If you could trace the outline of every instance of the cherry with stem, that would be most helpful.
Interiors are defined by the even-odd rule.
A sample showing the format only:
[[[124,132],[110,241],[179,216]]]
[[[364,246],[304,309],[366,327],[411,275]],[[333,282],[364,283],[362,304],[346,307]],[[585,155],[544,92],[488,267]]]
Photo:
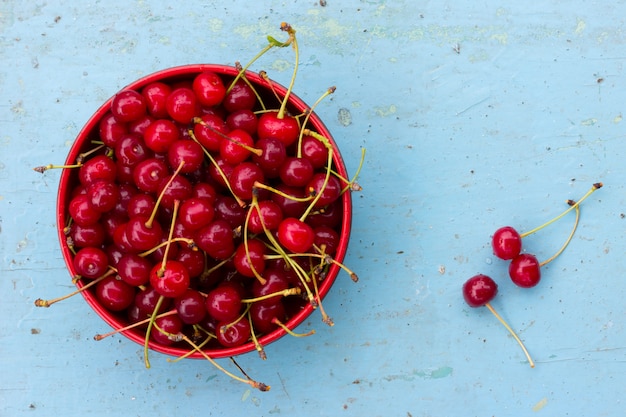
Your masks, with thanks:
[[[495,297],[498,291],[498,287],[493,279],[486,275],[479,274],[472,277],[465,282],[462,288],[463,297],[468,305],[473,308],[484,306],[492,313],[509,332],[517,342],[526,356],[531,368],[535,368],[535,364],[524,344],[521,340],[508,324],[491,305],[490,303]]]

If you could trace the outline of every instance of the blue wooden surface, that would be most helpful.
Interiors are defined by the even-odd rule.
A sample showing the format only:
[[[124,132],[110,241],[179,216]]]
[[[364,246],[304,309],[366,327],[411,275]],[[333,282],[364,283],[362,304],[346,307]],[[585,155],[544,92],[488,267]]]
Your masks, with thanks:
[[[324,8],[315,1],[200,2],[97,1],[83,2],[0,1],[0,316],[0,417],[68,415],[182,416],[285,415],[312,416],[416,416],[624,415],[626,362],[624,225],[626,51],[623,1],[547,1],[535,6],[522,2],[440,2],[329,0]],[[285,19],[297,29],[302,53],[295,93],[312,102],[329,86],[337,85],[337,93],[317,109],[340,145],[350,171],[354,173],[362,146],[369,151],[360,181],[365,190],[354,198],[353,236],[346,262],[362,277],[358,285],[341,276],[324,304],[337,324],[329,329],[315,315],[301,329],[316,329],[317,335],[304,339],[285,338],[268,347],[265,363],[252,353],[238,359],[251,375],[273,386],[269,393],[259,393],[228,379],[202,360],[172,364],[154,353],[150,370],[143,368],[141,347],[118,336],[95,343],[92,336],[108,329],[78,296],[46,310],[33,307],[35,298],[62,295],[72,287],[58,248],[54,210],[59,172],[33,173],[34,166],[63,161],[73,139],[93,111],[120,88],[140,76],[171,66],[197,62],[243,63],[265,45],[265,35],[281,36],[277,26]],[[526,231],[563,210],[566,199],[577,199],[597,180],[606,185],[584,204],[578,232],[566,252],[545,268],[542,284],[531,290],[520,290],[505,280],[505,264],[492,256],[488,238],[496,228],[507,223]],[[538,366],[531,370],[513,339],[486,309],[468,309],[460,295],[461,284],[477,271],[495,276],[501,291],[493,304],[524,339]],[[565,238],[573,221],[573,215],[523,242],[542,259],[552,254]],[[281,49],[256,64],[281,83],[289,81],[291,53]]]

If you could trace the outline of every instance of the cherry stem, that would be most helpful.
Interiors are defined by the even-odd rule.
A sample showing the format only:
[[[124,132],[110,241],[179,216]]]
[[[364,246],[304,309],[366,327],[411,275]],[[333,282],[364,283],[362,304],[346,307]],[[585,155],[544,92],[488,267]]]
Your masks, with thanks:
[[[47,308],[56,303],[62,301],[82,292],[94,286],[99,282],[115,273],[117,271],[109,266],[109,270],[104,274],[94,279],[75,291],[60,297],[50,300],[44,300],[40,298],[34,301],[35,306],[39,307],[43,307]],[[77,279],[73,279],[73,283],[77,281]],[[78,277],[79,280],[82,277]]]
[[[146,227],[151,228],[153,223],[155,219],[161,202],[166,191],[170,186],[174,179],[180,172],[184,165],[184,160],[179,163],[179,165],[163,188],[158,197],[151,215],[145,224]]]
[[[172,218],[171,224],[164,252],[163,257],[160,268],[157,274],[158,276],[162,276],[166,268],[166,264],[168,259],[168,256],[171,245],[172,240],[175,227],[176,220],[180,204],[180,200],[175,200],[173,209]]]
[[[315,334],[315,330],[313,329],[306,333],[296,333],[294,332],[278,319],[274,318],[272,322],[282,329],[288,334],[291,336],[296,337],[306,337]]]
[[[224,139],[229,141],[258,156],[262,156],[263,152],[261,149],[255,148],[245,144],[221,132],[210,126],[198,117],[193,118],[193,123],[199,124],[208,129],[212,132],[216,134]]]
[[[258,385],[260,385],[256,382],[251,379],[248,375],[236,361],[232,356],[228,358],[231,360],[231,361],[239,370],[248,380],[249,381],[253,382]],[[261,385],[259,386],[255,386],[255,388],[259,389],[262,391],[267,391],[271,388],[270,387],[264,384],[260,384]]]
[[[266,360],[267,356],[265,351],[263,347],[259,342],[255,332],[252,318],[250,313],[248,309],[248,319],[251,330],[251,338],[256,349],[259,355],[259,356],[262,360]]]
[[[165,297],[161,295],[158,299],[150,318],[149,319],[144,341],[144,362],[146,368],[150,368],[150,364],[148,354],[150,335],[159,310],[161,306],[165,299]]]
[[[304,134],[304,128],[307,124],[314,110],[321,101],[328,96],[332,94],[336,91],[336,87],[332,86],[326,90],[324,94],[320,96],[314,104],[310,107],[306,113],[305,120],[301,123],[302,127],[299,135],[297,151],[297,157],[302,157],[302,142]]]
[[[254,266],[250,256],[248,242],[248,226],[250,217],[253,209],[256,209],[260,217],[261,215],[259,208],[258,210],[257,195],[253,191],[251,206],[247,213],[243,228],[244,229],[243,236],[243,242],[247,261],[250,266],[253,273],[255,277],[261,285],[265,285],[266,281],[258,272]]]
[[[290,40],[294,50],[295,55],[295,59],[294,68],[291,80],[282,102],[279,110],[277,116],[278,119],[283,119],[284,117],[287,103],[292,90],[295,83],[296,75],[298,71],[299,61],[299,50],[295,34],[297,32],[287,23],[282,21],[281,26],[281,30],[285,31],[289,34]]]
[[[225,93],[228,94],[239,79],[243,77],[248,68],[261,57],[273,47],[285,47],[289,45],[292,41],[291,35],[286,42],[282,43],[278,41],[274,38],[270,36],[267,37],[269,43],[259,52],[244,66],[239,69],[239,72],[235,78],[231,83]]]
[[[561,218],[569,212],[574,209],[588,197],[594,192],[602,187],[604,185],[600,182],[593,184],[590,190],[579,200],[572,205],[566,210],[559,215],[545,223],[529,231],[525,232],[520,235],[522,239],[523,238],[532,234],[536,232],[553,223]]]
[[[520,346],[524,353],[529,363],[531,368],[535,368],[535,364],[525,346],[521,340],[508,324],[497,312],[491,305],[490,303],[486,303],[485,305],[491,312],[509,332],[514,338]]]
[[[310,201],[314,198],[310,196],[304,197],[297,197],[289,195],[271,186],[262,183],[258,181],[254,183],[254,188],[264,189],[276,194],[282,197],[293,201],[300,202],[306,202]]]
[[[333,149],[328,139],[321,135],[308,129],[303,129],[303,132],[314,137],[319,140],[325,145],[328,150],[328,154],[327,167],[324,181],[320,190],[316,194],[313,200],[299,219],[300,221],[304,222],[306,218],[314,207],[321,197],[323,193],[326,188],[331,175],[331,168],[333,156]]]
[[[40,166],[33,168],[33,170],[39,173],[43,173],[48,170],[53,169],[66,169],[79,168],[84,164],[80,163],[76,163],[78,164],[63,165],[59,165],[49,164],[44,166]]]
[[[193,239],[181,237],[172,238],[165,242],[159,244],[153,248],[139,254],[137,255],[141,257],[145,257],[153,253],[162,247],[167,245],[171,242],[182,242],[187,243],[192,250],[197,251],[198,249]]]
[[[235,375],[220,365],[196,344],[186,336],[183,333],[182,339],[193,347],[193,349],[199,353],[208,361],[219,370],[228,376],[235,380],[249,385],[253,387],[262,391],[268,391],[271,387],[261,383],[253,380],[246,375],[247,379],[245,379]]]
[[[150,318],[146,318],[146,319],[136,322],[121,328],[119,328],[104,334],[98,334],[94,336],[94,340],[99,341],[108,337],[125,331],[130,330],[141,325],[149,323]],[[160,314],[155,318],[159,318],[166,317],[172,315],[176,315],[178,311],[174,310],[170,310],[170,311]]]
[[[298,287],[290,288],[272,293],[257,297],[253,298],[246,298],[241,300],[242,303],[252,303],[269,299],[278,296],[286,297],[294,295],[299,295],[303,291]]]
[[[188,357],[196,351],[196,349],[193,349],[174,359],[169,358],[165,359],[170,363],[174,363],[179,362],[179,361]],[[199,350],[200,349],[202,348],[212,340],[212,336],[210,335],[203,341],[198,346]],[[182,339],[185,340],[184,336]]]
[[[560,255],[570,243],[577,228],[579,222],[580,214],[580,208],[577,204],[575,207],[576,216],[574,225],[566,241],[556,253],[552,256],[546,260],[540,263],[540,267],[544,266],[552,261]],[[575,204],[574,200],[569,200],[568,203]]]
[[[201,146],[205,155],[210,161],[212,165],[216,168],[221,178],[223,179],[226,186],[239,205],[241,207],[245,207],[246,203],[241,200],[240,198],[235,195],[229,182],[228,178],[215,159],[207,149],[199,142],[194,133],[192,129],[188,129],[188,133],[193,140]]]

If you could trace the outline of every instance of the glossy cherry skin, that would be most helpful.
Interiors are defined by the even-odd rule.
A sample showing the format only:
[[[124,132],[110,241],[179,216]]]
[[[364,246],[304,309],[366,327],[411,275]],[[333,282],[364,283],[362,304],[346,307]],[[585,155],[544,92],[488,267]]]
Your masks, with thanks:
[[[138,163],[148,158],[153,156],[153,152],[146,145],[143,139],[143,136],[133,133],[129,133],[121,136],[115,146],[115,154],[117,161],[127,166],[134,166]]]
[[[218,342],[225,347],[233,347],[241,345],[249,339],[251,335],[251,328],[248,320],[244,318],[233,324],[227,321],[222,321],[217,324],[216,334]]]
[[[481,274],[479,274],[472,277],[465,282],[462,288],[463,297],[468,305],[474,308],[483,306],[491,301],[496,296],[498,289],[498,287],[494,280],[488,276]]]
[[[540,263],[534,255],[523,253],[512,259],[509,268],[509,275],[512,281],[518,286],[524,288],[530,288],[536,286],[539,282],[541,278]]]
[[[220,76],[212,71],[204,71],[196,76],[193,81],[192,88],[200,104],[208,107],[220,105],[226,94],[226,88]]]
[[[283,118],[278,118],[278,112],[265,112],[259,118],[257,132],[259,139],[274,138],[280,140],[287,148],[296,141],[300,132],[300,127],[296,119],[291,116],[285,114]]]
[[[265,261],[264,257],[266,252],[266,248],[264,243],[258,239],[248,239],[247,242],[242,242],[237,248],[235,252],[233,262],[237,271],[244,276],[249,277],[256,277],[255,273],[262,276],[265,269]]]
[[[144,142],[148,148],[157,153],[165,153],[173,143],[179,139],[179,130],[175,123],[167,119],[159,119],[150,124],[144,132]]]
[[[142,90],[142,94],[145,100],[148,114],[155,118],[164,118],[168,116],[166,105],[167,99],[172,90],[170,86],[162,82],[154,82],[145,86]]]
[[[109,113],[103,117],[99,123],[99,134],[100,138],[105,145],[111,148],[115,147],[120,138],[128,132],[127,124],[119,121],[110,113]]]
[[[257,101],[254,91],[242,80],[238,80],[226,95],[222,103],[227,112],[230,113],[240,110],[249,110],[253,109]]]
[[[73,263],[77,274],[86,278],[93,279],[102,276],[108,269],[109,260],[107,254],[102,249],[95,247],[86,247],[79,250],[76,254],[73,260]]]
[[[178,297],[174,300],[174,306],[178,313],[179,318],[186,324],[195,324],[201,322],[205,317],[207,313],[206,306],[206,299],[201,293],[193,289],[187,289],[184,294]]]
[[[148,283],[150,279],[150,272],[153,266],[149,260],[136,254],[126,253],[119,260],[117,266],[118,274],[120,278],[130,285],[135,286],[143,285]]]
[[[73,221],[69,231],[69,237],[73,245],[79,248],[92,246],[97,247],[101,246],[105,240],[105,230],[101,223],[96,223],[86,226],[82,226],[74,222]]]
[[[263,234],[265,229],[270,231],[275,230],[283,219],[283,214],[278,204],[270,200],[259,201],[257,205],[250,208],[251,212],[248,221],[248,229],[251,233],[258,234]]]
[[[175,298],[183,295],[190,285],[190,279],[189,274],[185,266],[180,262],[173,260],[168,260],[165,264],[165,270],[160,263],[153,266],[150,275],[150,284],[158,293],[166,297]]]
[[[168,97],[166,103],[167,112],[171,118],[177,122],[184,124],[190,123],[194,116],[199,115],[199,104],[195,95],[192,89],[184,87],[180,87],[173,90]]]
[[[176,315],[170,315],[157,318],[155,321],[155,325],[151,331],[150,338],[161,345],[169,346],[175,343],[175,336],[181,332],[184,324],[180,317]]]
[[[185,228],[192,231],[197,230],[211,223],[216,214],[213,206],[209,200],[195,197],[191,197],[183,201],[180,207],[178,219]]]
[[[146,104],[143,96],[135,90],[124,90],[115,95],[111,103],[111,112],[115,118],[117,120],[121,122],[129,122],[138,119],[146,114]]]
[[[315,207],[324,207],[334,202],[340,197],[342,189],[340,181],[335,176],[331,175],[328,177],[328,181],[326,181],[326,173],[318,173],[313,175],[306,188],[309,193],[313,196],[321,195],[315,204]]]
[[[230,225],[230,224],[223,220],[218,219],[198,230],[195,235],[195,241],[199,248],[205,251],[210,256],[216,259],[227,259],[234,253],[235,247],[233,237],[233,230]]]
[[[245,131],[251,135],[255,135],[257,131],[258,118],[252,110],[244,109],[230,113],[226,118],[226,123],[230,130],[240,129]]]
[[[206,309],[209,315],[219,321],[231,321],[238,317],[240,313],[242,305],[240,291],[232,285],[220,285],[208,293],[206,299]]]
[[[204,160],[204,156],[202,148],[198,143],[192,140],[177,140],[170,145],[167,156],[169,165],[173,169],[177,169],[182,161],[184,163],[180,170],[181,173],[192,173],[201,167]]]
[[[277,234],[279,242],[290,251],[294,253],[305,253],[309,251],[314,242],[314,232],[311,226],[300,220],[295,218],[286,218],[280,223]]]
[[[134,302],[135,296],[135,287],[129,285],[123,281],[111,276],[112,277],[107,277],[97,283],[96,286],[95,293],[98,300],[104,307],[111,311],[122,311],[129,307]]]
[[[256,333],[268,333],[274,330],[278,327],[274,320],[279,320],[280,322],[284,322],[286,318],[286,311],[283,303],[279,302],[272,304],[266,304],[255,302],[250,309],[250,313],[253,324],[253,327]]]
[[[286,290],[290,287],[290,282],[285,272],[277,268],[269,268],[264,271],[263,276],[266,282],[262,283],[258,280],[255,280],[252,286],[252,294],[254,298],[262,297],[271,294]],[[256,303],[269,305],[273,304],[280,303],[283,297],[280,295],[276,295],[276,296],[253,302]]]
[[[302,156],[308,159],[316,170],[325,167],[328,163],[328,157],[329,149],[319,140],[311,136],[304,136],[302,140]]]
[[[96,180],[104,180],[112,182],[116,181],[117,167],[113,159],[103,155],[97,155],[86,161],[79,169],[79,179],[82,185],[87,185]]]
[[[492,238],[492,247],[494,255],[503,260],[509,260],[514,258],[520,254],[522,247],[522,239],[519,233],[511,226],[505,226],[497,229]]]
[[[157,191],[162,180],[170,175],[170,171],[167,165],[163,160],[155,158],[149,158],[140,162],[134,167],[133,174],[133,180],[138,189],[142,191],[155,193]]]

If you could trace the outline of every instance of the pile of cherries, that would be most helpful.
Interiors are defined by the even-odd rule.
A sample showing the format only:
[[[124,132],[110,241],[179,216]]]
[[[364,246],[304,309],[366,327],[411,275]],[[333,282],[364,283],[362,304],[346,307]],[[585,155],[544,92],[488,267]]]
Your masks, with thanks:
[[[491,244],[494,255],[499,259],[510,261],[508,270],[511,281],[516,285],[523,288],[530,288],[536,286],[541,280],[541,268],[553,260],[563,252],[571,240],[576,230],[580,214],[580,203],[598,189],[602,187],[602,183],[595,183],[585,195],[578,201],[568,200],[569,208],[549,221],[533,229],[521,234],[514,228],[510,226],[505,226],[496,230],[491,239]],[[522,239],[540,230],[561,218],[572,210],[576,210],[576,218],[573,228],[566,241],[555,254],[543,262],[539,262],[536,256],[522,251]],[[524,345],[516,334],[489,303],[496,297],[498,290],[498,284],[490,277],[483,274],[478,274],[467,280],[462,287],[462,294],[467,304],[472,308],[486,306],[507,329],[519,344],[524,352],[531,367],[534,367],[534,362]]]
[[[147,345],[184,346],[191,354],[253,343],[264,358],[258,338],[279,328],[291,332],[284,324],[308,304],[321,311],[325,322],[333,324],[322,308],[319,288],[331,267],[346,270],[355,282],[357,276],[335,258],[341,240],[345,195],[359,186],[341,175],[336,163],[339,157],[329,139],[314,130],[309,122],[312,108],[300,114],[290,114],[289,92],[280,98],[268,79],[266,85],[253,84],[246,76],[247,72],[239,66],[236,76],[205,70],[191,77],[153,81],[137,90],[126,89],[115,95],[75,165],[62,167],[72,171],[75,187],[68,191],[65,231],[80,291],[90,290],[102,306],[128,323],[127,330],[144,332]],[[35,305],[47,307],[56,301],[39,300]],[[295,44],[295,32],[287,25],[291,43]],[[52,165],[35,170],[48,170]]]

